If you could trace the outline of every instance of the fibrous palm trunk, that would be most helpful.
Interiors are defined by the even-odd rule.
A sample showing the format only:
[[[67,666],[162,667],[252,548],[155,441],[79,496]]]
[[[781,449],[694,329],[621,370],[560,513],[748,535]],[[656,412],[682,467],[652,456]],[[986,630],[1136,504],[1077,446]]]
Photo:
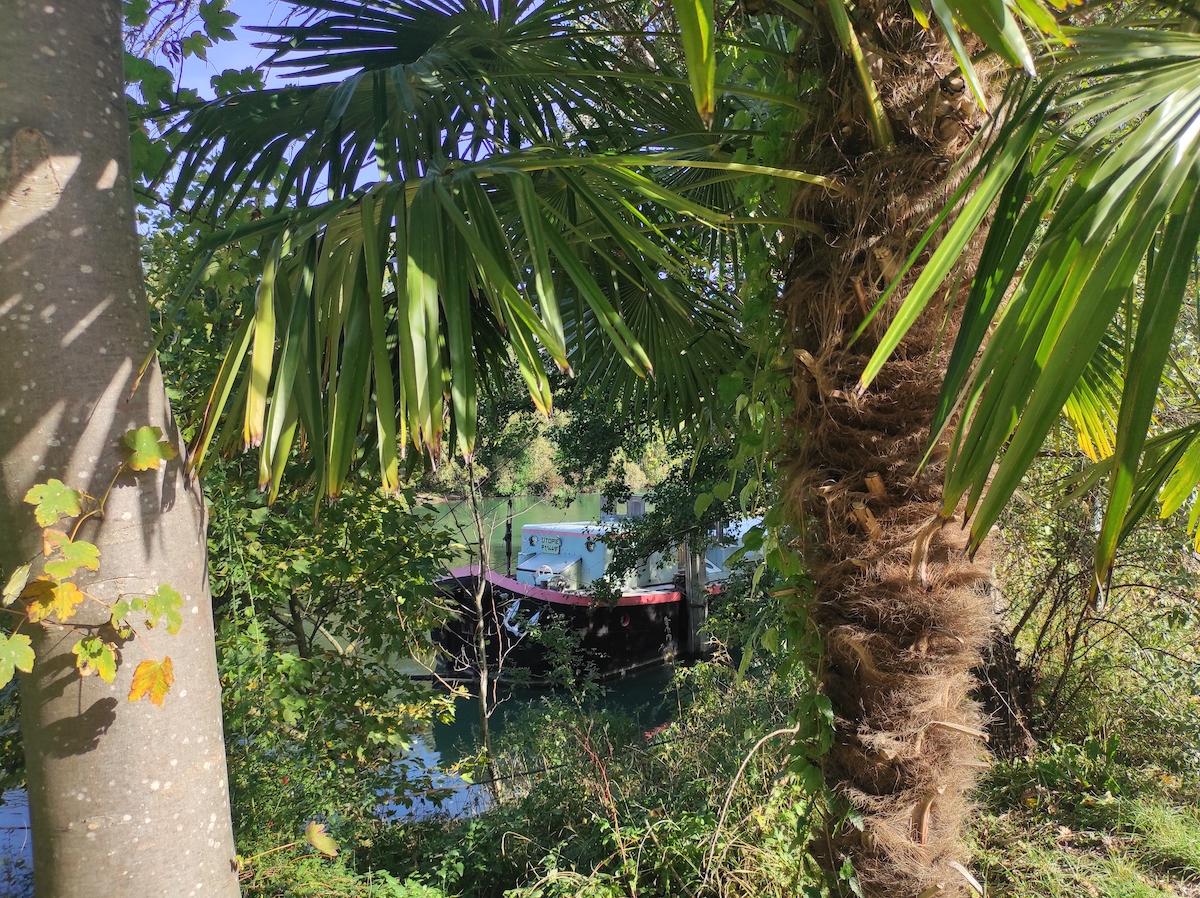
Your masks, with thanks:
[[[895,138],[895,146],[880,150],[871,146],[861,83],[849,59],[838,60],[834,46],[811,45],[818,71],[834,71],[827,86],[830,105],[801,142],[800,167],[830,174],[842,187],[837,193],[811,189],[797,198],[796,215],[824,226],[826,235],[797,243],[784,298],[794,353],[795,428],[788,467],[787,501],[805,527],[807,567],[815,582],[811,613],[825,643],[819,682],[835,708],[836,736],[824,763],[826,779],[847,804],[861,813],[863,826],[831,824],[817,849],[834,870],[849,856],[866,895],[897,897],[963,893],[968,887],[959,840],[974,772],[986,759],[979,712],[969,696],[975,666],[994,626],[988,568],[964,558],[959,527],[940,518],[942,469],[936,460],[919,471],[943,369],[957,321],[953,295],[913,329],[868,392],[856,392],[857,382],[887,319],[886,311],[856,343],[850,339],[950,192],[955,169],[982,117],[939,36],[921,30],[904,2],[857,5],[865,14],[858,24]]]
[[[157,364],[138,377],[152,341],[135,229],[124,87],[121,0],[12,0],[0,7],[0,384],[0,566],[7,572],[30,560],[41,570],[42,533],[23,498],[32,485],[55,478],[96,498],[108,495],[103,514],[87,519],[78,534],[100,548],[100,570],[73,580],[98,602],[84,601],[67,626],[24,624],[22,632],[32,636],[38,660],[21,682],[22,727],[33,832],[36,895],[58,898],[107,894],[138,898],[197,895],[234,896],[239,892],[226,782],[219,690],[206,566],[205,517],[199,485],[184,476],[181,457],[153,471],[123,471],[122,436],[130,429],[156,425],[178,446]],[[112,640],[107,607],[120,597],[152,594],[165,583],[185,597],[180,634],[138,626],[140,638],[122,641],[115,683],[78,674],[72,647],[86,633]],[[176,679],[162,707],[128,701],[133,671],[141,660],[171,657]]]

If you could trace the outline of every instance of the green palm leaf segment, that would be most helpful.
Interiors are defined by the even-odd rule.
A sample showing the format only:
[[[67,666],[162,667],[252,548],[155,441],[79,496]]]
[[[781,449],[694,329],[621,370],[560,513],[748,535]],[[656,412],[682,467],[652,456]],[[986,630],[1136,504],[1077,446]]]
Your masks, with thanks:
[[[269,29],[272,64],[339,81],[233,95],[190,110],[177,129],[175,201],[219,220],[233,208],[252,201],[262,212],[205,240],[201,252],[235,241],[256,241],[264,270],[253,308],[247,310],[211,393],[193,453],[193,465],[203,466],[214,449],[232,445],[231,419],[240,419],[242,444],[260,447],[260,483],[277,491],[288,457],[301,446],[328,496],[339,492],[355,459],[370,449],[385,489],[395,489],[404,466],[456,449],[469,456],[475,443],[478,397],[515,365],[538,409],[549,412],[553,368],[588,377],[635,410],[677,427],[704,414],[715,394],[715,373],[729,369],[740,355],[737,295],[716,274],[713,246],[734,244],[753,230],[753,217],[739,216],[727,178],[761,174],[825,184],[819,177],[732,161],[752,137],[709,125],[679,94],[689,83],[665,61],[637,70],[615,52],[621,44],[595,25],[595,7],[529,0],[419,2],[304,0],[313,17],[303,27]],[[723,89],[717,111],[725,121],[743,103],[763,104]]]
[[[696,110],[707,127],[711,127],[715,109],[716,95],[716,70],[714,0],[672,0],[672,7],[679,26]]]
[[[989,207],[996,211],[943,386],[934,431],[937,440],[957,409],[962,419],[952,439],[946,479],[945,511],[950,512],[965,496],[974,549],[994,523],[1065,407],[1085,446],[1106,458],[1109,498],[1096,546],[1096,589],[1102,588],[1121,540],[1164,483],[1163,514],[1176,510],[1200,480],[1200,456],[1190,432],[1179,431],[1170,440],[1146,443],[1200,237],[1200,37],[1155,29],[1096,29],[1067,32],[1075,47],[1045,67],[1044,81],[1015,86],[1002,113],[1007,121],[971,185],[975,190],[907,297],[863,378],[865,388],[905,331],[936,294]],[[1113,332],[1121,332],[1124,351],[1114,351]]]

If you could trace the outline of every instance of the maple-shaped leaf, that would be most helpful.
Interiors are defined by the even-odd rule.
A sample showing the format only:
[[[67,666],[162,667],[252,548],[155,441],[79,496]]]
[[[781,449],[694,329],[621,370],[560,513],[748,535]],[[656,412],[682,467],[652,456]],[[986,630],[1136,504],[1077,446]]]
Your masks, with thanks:
[[[159,468],[161,463],[174,458],[177,454],[176,450],[169,442],[162,439],[163,433],[160,427],[145,426],[125,433],[124,441],[129,451],[127,462],[133,471],[145,471]]]
[[[47,527],[57,522],[63,516],[77,516],[80,512],[80,493],[67,487],[58,479],[52,479],[45,483],[37,484],[25,494],[24,501],[35,506],[35,518],[40,526]]]
[[[165,696],[174,680],[173,667],[170,657],[164,656],[163,661],[145,660],[140,663],[135,670],[128,699],[131,703],[148,696],[153,704],[162,706]]]
[[[49,559],[44,566],[45,572],[59,580],[63,580],[73,575],[78,569],[83,568],[93,571],[99,568],[99,548],[92,543],[80,540],[75,542],[66,534],[56,530],[48,529],[43,532],[43,541]]]
[[[181,595],[170,586],[165,584],[160,586],[156,593],[145,598],[146,613],[150,616],[146,622],[148,626],[152,627],[156,625],[160,617],[166,616],[168,633],[174,635],[178,633],[183,623],[183,619],[181,611],[183,603]]]
[[[77,656],[77,666],[82,677],[86,677],[97,672],[103,680],[109,683],[114,682],[117,660],[114,644],[105,642],[97,637],[91,636],[82,639],[71,649]]]
[[[326,825],[315,821],[310,821],[305,830],[305,839],[313,848],[326,857],[336,857],[339,852],[339,847],[335,841],[327,832]]]
[[[3,606],[8,607],[15,601],[25,587],[30,573],[31,565],[27,563],[16,568],[8,579],[2,593]]]
[[[26,601],[29,620],[34,623],[44,620],[53,615],[60,621],[64,622],[73,616],[78,605],[84,600],[85,596],[73,582],[60,582],[52,578],[40,577],[27,584],[20,597]]]
[[[131,610],[130,602],[122,598],[111,606],[112,625],[116,628],[127,618]]]
[[[0,687],[4,686],[12,679],[15,669],[19,669],[27,673],[31,671],[35,658],[35,654],[31,647],[31,641],[29,637],[23,634],[12,634],[6,638],[0,634]]]

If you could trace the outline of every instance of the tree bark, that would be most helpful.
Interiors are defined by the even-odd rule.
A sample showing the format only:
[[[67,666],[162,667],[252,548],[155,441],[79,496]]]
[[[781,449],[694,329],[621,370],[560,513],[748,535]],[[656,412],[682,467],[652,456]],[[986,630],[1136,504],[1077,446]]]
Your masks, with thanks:
[[[793,351],[795,414],[784,498],[806,536],[806,566],[815,583],[809,610],[824,643],[819,682],[834,706],[836,737],[824,764],[827,783],[862,817],[862,828],[834,819],[816,849],[831,871],[851,859],[865,895],[897,898],[968,893],[961,834],[976,769],[987,765],[982,722],[970,695],[974,669],[994,627],[989,567],[964,558],[965,533],[943,518],[940,458],[920,469],[945,363],[958,324],[957,297],[952,293],[915,326],[868,392],[858,393],[858,380],[889,318],[886,309],[856,343],[851,338],[954,187],[950,177],[982,119],[943,40],[914,23],[906,2],[858,3],[860,35],[896,140],[892,148],[873,147],[859,74],[833,41],[812,43],[811,71],[832,72],[824,93],[831,101],[800,140],[799,167],[834,177],[840,191],[806,190],[796,199],[795,215],[823,226],[824,236],[797,241],[783,302]]]
[[[0,384],[0,561],[6,572],[31,559],[41,563],[40,530],[23,498],[32,485],[56,477],[73,488],[101,498],[123,463],[122,436],[139,426],[159,426],[176,447],[180,445],[156,363],[137,378],[151,345],[131,191],[119,0],[9,0],[0,9],[0,359],[5,367]],[[168,583],[184,597],[184,624],[178,635],[138,626],[141,638],[122,643],[115,684],[79,676],[71,649],[83,632],[96,632],[109,615],[99,602],[85,602],[69,627],[25,624],[37,654],[36,665],[20,683],[37,895],[73,898],[104,892],[128,898],[238,894],[206,560],[205,515],[199,484],[185,477],[182,454],[159,470],[117,476],[101,517],[88,519],[79,535],[100,547],[99,571],[73,578],[84,591],[110,605],[121,595],[147,594]],[[172,658],[176,678],[163,707],[127,701],[133,672],[140,660]]]

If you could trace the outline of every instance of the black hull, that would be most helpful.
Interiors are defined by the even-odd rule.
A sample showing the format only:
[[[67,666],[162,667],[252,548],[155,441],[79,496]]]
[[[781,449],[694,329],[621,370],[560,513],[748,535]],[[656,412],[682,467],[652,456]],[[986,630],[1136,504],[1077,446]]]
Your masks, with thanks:
[[[566,595],[557,601],[549,591],[526,588],[496,576],[484,584],[483,604],[489,672],[502,681],[537,683],[557,682],[584,677],[610,678],[677,658],[686,640],[687,608],[682,593],[671,592],[623,598],[616,607]],[[458,616],[434,635],[444,654],[440,673],[447,679],[472,680],[476,677],[476,618],[474,594],[477,576],[460,573],[439,582],[439,590],[459,608]]]

